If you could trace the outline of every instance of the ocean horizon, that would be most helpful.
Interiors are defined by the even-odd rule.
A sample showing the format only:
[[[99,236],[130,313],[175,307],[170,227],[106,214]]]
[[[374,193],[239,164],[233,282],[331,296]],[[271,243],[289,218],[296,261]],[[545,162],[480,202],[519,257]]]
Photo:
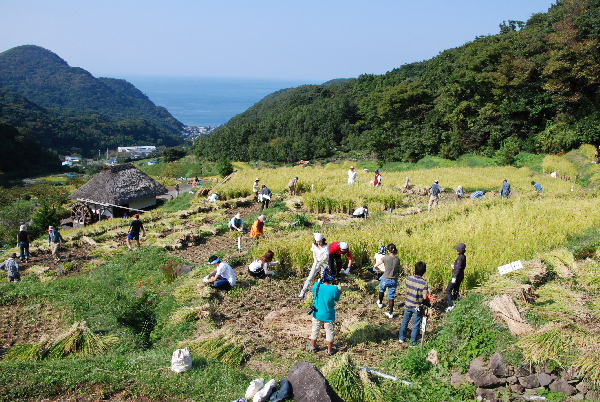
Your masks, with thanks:
[[[177,119],[187,126],[218,126],[224,124],[238,114],[243,112],[266,96],[281,89],[296,87],[309,84],[319,84],[323,82],[310,82],[298,79],[272,79],[209,77],[146,76],[142,75],[129,75],[120,77],[131,83],[148,97],[155,105],[164,107]]]

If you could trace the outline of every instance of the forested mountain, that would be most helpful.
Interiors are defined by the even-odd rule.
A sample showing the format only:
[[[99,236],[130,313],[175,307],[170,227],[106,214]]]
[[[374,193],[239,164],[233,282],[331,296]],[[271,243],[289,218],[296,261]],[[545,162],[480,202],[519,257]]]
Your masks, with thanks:
[[[352,80],[286,90],[264,99],[211,135],[200,139],[195,151],[212,159],[227,158],[246,160],[292,161],[330,156],[335,151],[373,151],[384,161],[414,161],[428,154],[452,158],[471,152],[502,157],[507,163],[519,151],[560,153],[584,143],[598,143],[600,139],[600,0],[560,0],[546,12],[535,14],[526,22],[514,21],[500,24],[500,34],[479,37],[465,45],[444,51],[432,59],[402,66],[383,75],[364,75]]]
[[[44,148],[34,137],[30,131],[26,129],[18,129],[8,124],[0,122],[0,142],[2,145],[2,158],[0,158],[0,183],[4,182],[5,180],[39,174],[44,172],[60,170],[61,164],[57,154]]]
[[[157,145],[174,146],[182,142],[179,132],[183,126],[164,108],[155,106],[146,96],[127,81],[108,78],[95,78],[88,72],[80,68],[71,67],[57,55],[45,49],[27,44],[0,53],[0,119],[14,126],[28,128],[43,145],[61,152],[76,152],[89,155],[95,153],[97,149],[142,143]]]

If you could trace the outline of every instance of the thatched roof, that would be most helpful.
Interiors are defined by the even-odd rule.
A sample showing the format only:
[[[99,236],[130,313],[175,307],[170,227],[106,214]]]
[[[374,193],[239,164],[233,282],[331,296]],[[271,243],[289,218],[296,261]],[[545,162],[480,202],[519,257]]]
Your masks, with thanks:
[[[122,164],[108,167],[102,171],[70,195],[70,199],[85,199],[107,204],[116,205],[124,205],[159,195],[169,193],[165,187],[131,164]]]

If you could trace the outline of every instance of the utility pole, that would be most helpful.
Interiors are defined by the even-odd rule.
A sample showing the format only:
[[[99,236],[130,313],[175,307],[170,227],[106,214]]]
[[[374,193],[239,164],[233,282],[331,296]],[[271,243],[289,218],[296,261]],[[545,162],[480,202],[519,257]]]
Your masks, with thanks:
[[[108,149],[107,147],[106,154],[106,160],[108,160]]]

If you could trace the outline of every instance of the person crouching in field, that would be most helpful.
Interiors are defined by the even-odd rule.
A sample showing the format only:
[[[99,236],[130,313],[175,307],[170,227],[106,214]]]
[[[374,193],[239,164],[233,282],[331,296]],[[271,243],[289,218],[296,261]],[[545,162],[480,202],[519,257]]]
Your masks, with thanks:
[[[312,315],[312,329],[310,338],[310,346],[309,350],[314,353],[317,351],[316,342],[321,328],[324,327],[326,333],[327,351],[326,353],[329,357],[337,351],[333,346],[334,339],[335,317],[335,302],[340,300],[341,293],[338,287],[333,285],[334,278],[330,270],[326,269],[321,280],[313,285],[312,291],[314,296],[313,309],[311,309]]]
[[[296,194],[296,189],[298,178],[299,177],[294,177],[296,178],[291,179],[288,184],[287,187],[291,196],[295,196]]]
[[[10,254],[9,258],[0,264],[0,269],[7,272],[8,282],[20,282],[19,266],[16,260],[17,254],[13,252]]]
[[[268,275],[272,275],[276,274],[272,271],[269,271],[267,267],[279,264],[279,261],[272,262],[274,255],[273,251],[268,250],[264,255],[251,263],[248,269],[248,272],[250,276],[260,279],[264,279]]]
[[[327,262],[329,257],[329,247],[324,236],[320,233],[314,233],[314,241],[311,247],[311,250],[313,254],[313,264],[310,272],[298,297],[303,298],[308,290],[318,270],[319,271],[323,272],[327,266]]]
[[[228,226],[230,230],[231,231],[235,231],[242,232],[243,230],[243,224],[242,217],[240,213],[238,213],[229,221]]]
[[[211,274],[204,278],[204,282],[213,284],[214,288],[221,290],[228,291],[232,289],[236,282],[236,278],[233,269],[230,265],[226,263],[221,261],[217,256],[213,255],[209,257],[208,264],[213,266],[217,265],[215,270]]]
[[[460,286],[464,278],[464,273],[466,265],[466,257],[464,254],[466,250],[466,246],[464,243],[460,243],[454,248],[457,252],[457,257],[453,265],[451,265],[453,269],[452,277],[446,289],[446,294],[448,306],[446,312],[450,311],[454,308],[453,304],[453,300],[458,300],[460,296],[459,291]]]
[[[398,277],[401,267],[399,258],[397,258],[397,248],[392,242],[386,247],[389,255],[385,255],[380,261],[375,264],[373,268],[377,268],[379,265],[384,264],[385,270],[380,280],[379,297],[377,304],[380,309],[383,308],[383,299],[386,288],[388,291],[388,297],[389,311],[385,313],[388,318],[393,318],[393,314],[395,294],[398,284]]]
[[[431,303],[432,299],[429,293],[428,284],[422,277],[426,272],[426,264],[420,261],[415,264],[414,275],[409,277],[405,280],[406,290],[405,309],[399,335],[399,342],[403,343],[406,338],[408,324],[412,317],[412,328],[410,342],[411,346],[416,345],[416,340],[419,334],[421,322],[423,315],[423,309],[422,305],[425,301]]]
[[[264,236],[263,232],[264,224],[265,220],[266,222],[266,216],[261,214],[253,224],[251,228],[251,235],[250,233],[251,238],[257,240],[260,236]]]
[[[362,218],[367,219],[368,215],[368,209],[366,205],[356,209],[353,213],[353,218]]]
[[[343,272],[346,275],[348,275],[351,267],[352,261],[352,257],[350,253],[348,244],[345,242],[334,242],[329,245],[329,267],[332,272],[334,277],[339,276],[339,274]],[[348,265],[346,270],[342,270],[342,254],[346,255],[348,259]]]
[[[375,265],[378,267],[376,271],[374,267],[368,267],[368,272],[372,273],[379,281],[385,270],[385,265],[382,261],[383,257],[387,254],[385,245],[381,245],[378,250],[378,252],[374,255]]]
[[[131,244],[131,240],[135,240],[137,243],[137,250],[139,251],[140,247],[140,243],[139,239],[140,235],[140,228],[145,238],[145,229],[142,222],[139,219],[139,214],[134,214],[134,220],[131,221],[129,227],[129,231],[128,235],[126,239],[126,243],[128,247],[128,251],[132,250]]]

